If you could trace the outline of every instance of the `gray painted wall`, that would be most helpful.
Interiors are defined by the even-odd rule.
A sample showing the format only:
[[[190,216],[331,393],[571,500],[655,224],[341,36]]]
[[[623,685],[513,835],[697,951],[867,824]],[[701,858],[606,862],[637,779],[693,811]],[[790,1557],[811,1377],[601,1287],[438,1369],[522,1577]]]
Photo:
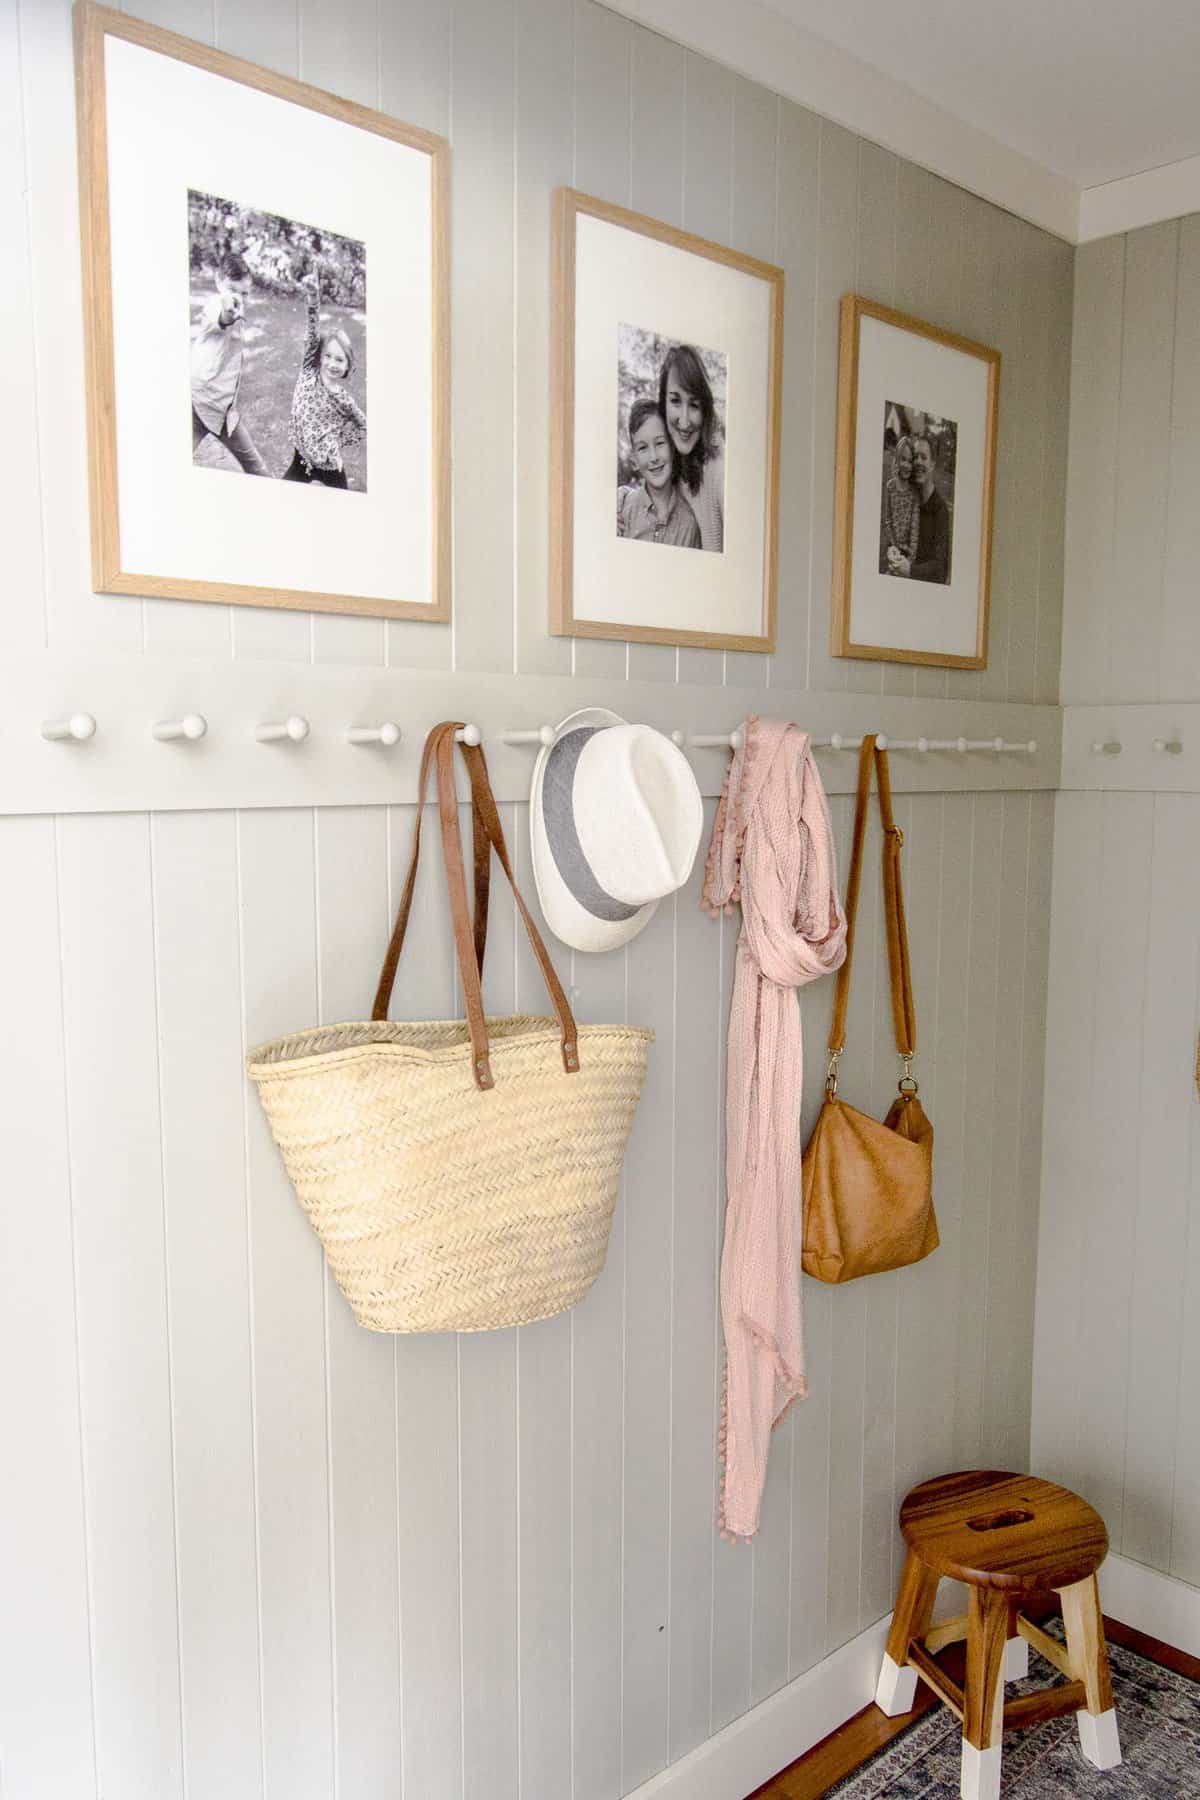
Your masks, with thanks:
[[[574,962],[580,1014],[652,1023],[660,1034],[604,1278],[573,1315],[517,1332],[390,1341],[355,1330],[289,1193],[240,1067],[244,1046],[282,1029],[364,1010],[411,825],[404,807],[0,819],[0,980],[8,1025],[0,1049],[7,1168],[0,1349],[10,1380],[0,1534],[7,1626],[0,1638],[0,1736],[6,1787],[24,1798],[318,1796],[408,1795],[611,1800],[691,1749],[888,1610],[894,1585],[896,1500],[915,1479],[970,1461],[1022,1464],[1027,1452],[1052,802],[1045,792],[972,793],[968,764],[946,759],[944,792],[901,797],[925,1096],[937,1127],[942,1251],[923,1267],[838,1291],[805,1284],[811,1397],[776,1436],[762,1530],[752,1550],[722,1545],[715,1531],[722,1043],[735,933],[700,915],[694,882],[624,954]],[[4,240],[6,587],[0,642],[9,651],[250,659],[271,674],[294,661],[504,672],[574,672],[582,704],[598,676],[909,695],[914,736],[927,695],[1053,701],[1057,692],[1072,252],[1052,238],[586,1],[160,0],[146,16],[452,136],[456,618],[452,628],[98,597],[88,588],[70,24],[66,0],[0,0],[0,209]],[[774,658],[554,640],[546,635],[548,233],[551,189],[564,180],[784,263],[788,283],[779,650]],[[978,675],[834,661],[827,647],[838,298],[852,286],[997,345],[1005,352],[991,667]],[[884,1109],[894,1079],[877,893],[865,902],[843,1084],[858,1104]],[[404,975],[398,1006],[440,1016],[455,1004],[448,943],[430,884],[417,900],[426,953]],[[503,907],[489,977],[495,1007],[530,1004],[537,990]],[[816,1112],[829,985],[805,995],[807,1123]]]

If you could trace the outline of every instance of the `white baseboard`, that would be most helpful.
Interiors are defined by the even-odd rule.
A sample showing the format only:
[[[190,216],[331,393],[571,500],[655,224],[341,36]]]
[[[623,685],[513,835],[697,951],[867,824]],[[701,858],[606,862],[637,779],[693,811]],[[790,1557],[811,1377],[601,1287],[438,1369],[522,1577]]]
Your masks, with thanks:
[[[673,1765],[632,1791],[627,1800],[740,1800],[823,1739],[872,1701],[891,1616],[872,1626]]]
[[[1102,1610],[1114,1619],[1195,1656],[1200,1656],[1200,1588],[1118,1555],[1110,1554],[1099,1572]]]

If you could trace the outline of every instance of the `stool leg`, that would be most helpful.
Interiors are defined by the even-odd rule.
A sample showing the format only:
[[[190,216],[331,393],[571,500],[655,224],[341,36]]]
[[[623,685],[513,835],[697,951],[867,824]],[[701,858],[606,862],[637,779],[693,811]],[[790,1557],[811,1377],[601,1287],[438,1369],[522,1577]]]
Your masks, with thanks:
[[[903,1569],[896,1606],[877,1685],[875,1704],[891,1718],[911,1711],[915,1700],[916,1670],[907,1665],[909,1644],[924,1637],[929,1627],[940,1578],[909,1551]]]
[[[1009,1613],[1008,1602],[1004,1594],[971,1586],[968,1592],[968,1627],[962,1751],[961,1794],[964,1800],[998,1800],[1000,1789],[1004,1695],[1004,1673]]]
[[[1101,1771],[1119,1766],[1122,1758],[1096,1579],[1094,1575],[1060,1591],[1068,1654],[1075,1678],[1085,1683],[1086,1709],[1076,1714],[1082,1755]]]
[[[1029,1674],[1029,1643],[1018,1633],[1017,1622],[1019,1607],[1016,1602],[1010,1602],[1008,1625],[1009,1636],[1006,1644],[1004,1678],[1006,1682],[1014,1682],[1026,1679]]]

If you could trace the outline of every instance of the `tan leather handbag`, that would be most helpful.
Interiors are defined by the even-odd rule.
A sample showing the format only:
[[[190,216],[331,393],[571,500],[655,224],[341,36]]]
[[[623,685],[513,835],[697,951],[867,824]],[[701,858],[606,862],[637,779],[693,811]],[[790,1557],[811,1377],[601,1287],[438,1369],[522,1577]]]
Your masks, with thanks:
[[[911,1066],[916,1047],[916,1029],[900,870],[901,835],[893,816],[887,754],[871,735],[862,739],[852,852],[846,892],[847,954],[837,976],[824,1103],[803,1157],[803,1270],[826,1283],[840,1283],[918,1262],[938,1247],[939,1237],[932,1201],[933,1128],[921,1106]],[[904,1067],[897,1096],[882,1123],[838,1097],[838,1063],[843,1047],[873,761],[876,768],[883,835],[882,871],[895,1042]]]

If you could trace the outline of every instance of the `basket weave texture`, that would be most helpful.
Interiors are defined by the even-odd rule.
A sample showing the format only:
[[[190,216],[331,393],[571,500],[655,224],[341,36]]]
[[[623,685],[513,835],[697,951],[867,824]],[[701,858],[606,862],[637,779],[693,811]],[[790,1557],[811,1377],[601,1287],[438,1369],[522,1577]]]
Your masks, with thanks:
[[[383,1332],[476,1331],[530,1322],[561,1312],[581,1299],[604,1266],[623,1157],[645,1072],[652,1032],[624,1026],[578,1026],[579,1068],[564,1073],[558,1023],[549,1017],[513,1016],[486,1019],[495,1087],[482,1093],[474,1081],[472,1047],[466,1022],[363,1022],[322,1027],[279,1039],[253,1052],[248,1064],[293,1186],[325,1249],[330,1267],[359,1324]]]
[[[369,1022],[322,1026],[274,1040],[251,1053],[247,1064],[296,1193],[321,1240],[334,1275],[361,1326],[383,1332],[480,1331],[530,1322],[562,1312],[582,1298],[603,1267],[623,1159],[654,1033],[622,1024],[578,1027],[540,935],[516,885],[481,747],[462,746],[473,801],[474,911],[469,908],[454,775],[457,722],[435,725],[424,747],[409,869]],[[448,899],[466,1019],[395,1023],[387,1015],[415,892],[426,788],[434,764]],[[503,867],[556,1015],[486,1017],[481,992],[493,851]]]

